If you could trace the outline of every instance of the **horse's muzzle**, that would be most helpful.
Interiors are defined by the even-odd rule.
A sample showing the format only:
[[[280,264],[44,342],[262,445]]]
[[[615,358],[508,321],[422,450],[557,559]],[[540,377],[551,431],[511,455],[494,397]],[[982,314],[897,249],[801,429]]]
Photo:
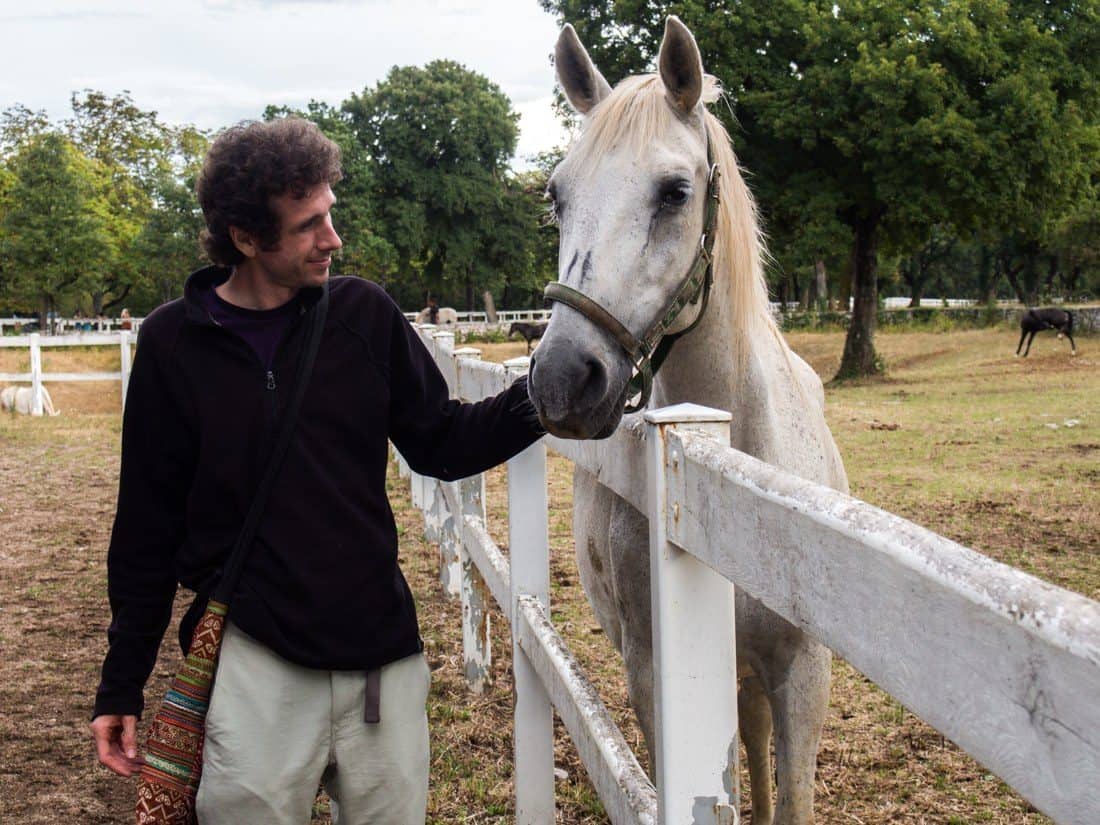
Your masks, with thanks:
[[[625,399],[625,381],[617,381],[612,378],[606,365],[596,357],[570,345],[544,339],[531,361],[529,377],[529,394],[544,428],[555,436],[572,439],[606,438],[614,432],[622,416]],[[616,392],[614,385],[621,386]]]

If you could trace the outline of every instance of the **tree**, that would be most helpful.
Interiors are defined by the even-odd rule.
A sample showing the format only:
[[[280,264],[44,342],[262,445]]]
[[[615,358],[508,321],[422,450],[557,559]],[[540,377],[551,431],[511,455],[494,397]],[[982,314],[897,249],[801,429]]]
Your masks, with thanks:
[[[33,139],[13,158],[9,169],[12,179],[0,226],[0,255],[5,263],[5,292],[17,299],[38,301],[40,309],[40,323],[44,329],[61,296],[76,285],[86,269],[110,261],[117,252],[117,245],[107,193],[110,187],[109,177],[103,166],[86,158],[61,134],[50,132]]]
[[[942,270],[937,271],[937,266],[952,254],[957,244],[958,238],[939,227],[934,227],[924,245],[918,250],[900,263],[900,275],[909,289],[910,299],[910,307],[915,308],[920,307],[925,288],[935,275],[939,275],[939,285],[943,285]]]
[[[1087,188],[1095,151],[1098,102],[1100,19],[1095,2],[864,0],[840,4],[822,0],[747,0],[666,2],[627,0],[610,4],[593,0],[540,0],[545,8],[574,23],[598,62],[624,72],[642,70],[655,53],[664,16],[678,13],[697,36],[707,68],[723,81],[737,114],[732,127],[741,157],[752,172],[766,214],[783,214],[783,203],[817,196],[850,231],[854,310],[838,378],[870,374],[881,368],[874,346],[879,250],[900,252],[919,247],[936,224],[952,225],[959,233],[981,228],[986,234],[1055,218]]]
[[[71,96],[73,116],[63,124],[72,143],[88,158],[100,164],[111,178],[108,194],[116,254],[98,268],[87,267],[82,279],[82,288],[91,295],[93,314],[122,304],[133,291],[151,288],[158,278],[151,275],[157,263],[146,256],[157,252],[147,245],[140,249],[138,243],[156,209],[156,230],[172,232],[188,227],[185,216],[175,211],[164,212],[167,187],[181,185],[179,158],[173,156],[180,148],[176,133],[157,119],[156,112],[143,110],[135,104],[126,90],[112,98],[100,91],[86,89]],[[165,225],[165,219],[171,213],[186,221],[178,227]]]
[[[452,61],[439,60],[422,67],[396,67],[375,87],[353,95],[342,105],[357,140],[374,164],[368,194],[379,225],[378,232],[393,246],[395,271],[413,277],[384,284],[404,305],[421,306],[429,292],[451,302],[461,298],[468,308],[473,308],[474,297],[490,273],[488,261],[505,268],[522,266],[523,250],[513,252],[492,242],[500,222],[507,221],[505,176],[508,160],[515,148],[518,118],[506,97],[494,83]]]
[[[135,291],[140,302],[154,306],[180,296],[186,275],[201,266],[204,258],[198,241],[204,224],[194,191],[195,182],[210,140],[205,133],[191,125],[167,130],[167,162],[160,165],[150,184],[151,207],[134,245],[134,252],[145,274]],[[113,304],[119,304],[125,295],[113,298]]]
[[[41,136],[52,129],[48,116],[45,111],[34,111],[21,104],[16,104],[0,114],[0,160],[8,159],[18,152],[22,147],[33,139]]]

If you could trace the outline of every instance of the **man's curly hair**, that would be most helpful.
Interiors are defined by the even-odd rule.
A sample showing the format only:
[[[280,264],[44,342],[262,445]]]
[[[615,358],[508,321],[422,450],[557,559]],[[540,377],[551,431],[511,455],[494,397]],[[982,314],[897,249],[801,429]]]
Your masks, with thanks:
[[[289,193],[295,198],[305,197],[314,187],[323,184],[333,185],[342,178],[339,147],[312,122],[299,118],[288,117],[268,122],[248,122],[229,128],[218,136],[208,151],[196,185],[196,191],[206,224],[201,240],[206,253],[215,264],[229,266],[239,263],[246,258],[234,244],[229,231],[230,226],[235,226],[254,237],[261,249],[270,250],[277,245],[281,230],[279,219],[272,206],[273,198]]]

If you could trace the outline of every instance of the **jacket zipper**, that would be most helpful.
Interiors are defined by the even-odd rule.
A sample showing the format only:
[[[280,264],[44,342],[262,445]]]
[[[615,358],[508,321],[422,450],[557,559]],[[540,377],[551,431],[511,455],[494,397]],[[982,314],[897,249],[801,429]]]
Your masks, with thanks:
[[[270,426],[274,427],[277,415],[277,386],[275,376],[273,369],[268,369],[265,374],[265,400],[267,411],[267,415]]]

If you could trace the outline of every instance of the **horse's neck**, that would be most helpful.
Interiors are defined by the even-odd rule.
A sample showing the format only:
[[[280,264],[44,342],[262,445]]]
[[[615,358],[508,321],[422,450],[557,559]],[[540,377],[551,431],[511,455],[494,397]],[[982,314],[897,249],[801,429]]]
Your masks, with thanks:
[[[740,333],[733,327],[731,307],[723,289],[716,288],[712,291],[706,314],[695,329],[675,343],[655,380],[655,398],[661,405],[688,402],[729,410],[742,394],[741,388],[750,381],[756,371],[755,364],[769,347],[775,348],[778,343],[768,334],[739,339]]]
[[[731,308],[724,291],[719,288],[712,292],[706,315],[692,332],[677,341],[655,379],[654,402],[656,406],[688,402],[733,412],[732,442],[737,448],[771,461],[782,440],[782,428],[778,426],[773,394],[787,392],[791,373],[784,359],[782,344],[764,322],[756,334],[746,334],[734,328]]]

